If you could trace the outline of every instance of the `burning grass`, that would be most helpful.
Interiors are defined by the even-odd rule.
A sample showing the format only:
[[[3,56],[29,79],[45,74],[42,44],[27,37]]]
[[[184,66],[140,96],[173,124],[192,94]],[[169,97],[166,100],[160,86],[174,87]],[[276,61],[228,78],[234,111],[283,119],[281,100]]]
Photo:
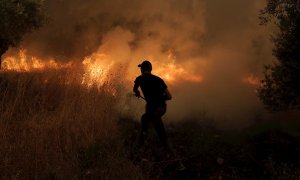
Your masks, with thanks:
[[[70,80],[70,74],[66,71],[51,71],[47,72],[25,73],[0,73],[0,80],[0,154],[1,158],[0,167],[0,179],[43,179],[48,178],[71,179],[79,179],[91,177],[98,178],[113,178],[128,177],[129,179],[141,177],[136,168],[123,154],[120,141],[118,140],[117,117],[115,109],[118,99],[116,90],[114,95],[105,90],[110,89],[112,85],[108,83],[104,84],[99,88],[87,88],[77,83]]]

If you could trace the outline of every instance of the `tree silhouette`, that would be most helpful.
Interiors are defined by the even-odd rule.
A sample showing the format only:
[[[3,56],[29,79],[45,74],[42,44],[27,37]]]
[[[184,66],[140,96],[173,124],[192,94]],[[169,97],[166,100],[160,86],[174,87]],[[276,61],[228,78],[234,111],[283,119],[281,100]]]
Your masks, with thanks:
[[[41,9],[41,1],[35,0],[1,0],[0,3],[0,68],[1,66],[1,56],[7,51],[10,46],[16,46],[21,41],[23,36],[28,32],[29,32],[33,29],[37,28],[41,26],[44,19]]]
[[[272,40],[274,43],[273,54],[277,59],[278,61],[265,66],[264,76],[261,85],[258,89],[258,95],[261,100],[266,106],[267,109],[274,111],[278,111],[290,109],[300,109],[300,0],[267,0],[267,5],[261,12],[261,16],[260,16],[262,24],[273,23],[278,27],[278,31],[272,35]]]

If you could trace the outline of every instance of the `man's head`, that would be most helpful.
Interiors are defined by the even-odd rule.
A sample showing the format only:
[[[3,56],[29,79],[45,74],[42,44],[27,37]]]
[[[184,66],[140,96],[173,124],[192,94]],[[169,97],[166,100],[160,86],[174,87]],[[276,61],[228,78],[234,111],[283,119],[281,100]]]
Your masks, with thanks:
[[[143,74],[147,73],[151,73],[152,69],[152,64],[147,60],[144,61],[140,64],[137,66],[141,68],[141,73]]]

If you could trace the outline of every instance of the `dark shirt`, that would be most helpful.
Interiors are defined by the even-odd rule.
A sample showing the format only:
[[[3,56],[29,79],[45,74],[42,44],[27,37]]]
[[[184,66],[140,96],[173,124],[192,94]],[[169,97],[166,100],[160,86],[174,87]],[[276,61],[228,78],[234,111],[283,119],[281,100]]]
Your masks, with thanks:
[[[165,91],[167,88],[167,86],[164,81],[160,78],[154,75],[150,74],[146,73],[148,74],[141,75],[137,77],[135,81],[135,85],[140,86],[141,89],[145,97],[145,99],[147,103],[147,105],[152,106],[158,106],[165,105],[165,94],[164,96]]]

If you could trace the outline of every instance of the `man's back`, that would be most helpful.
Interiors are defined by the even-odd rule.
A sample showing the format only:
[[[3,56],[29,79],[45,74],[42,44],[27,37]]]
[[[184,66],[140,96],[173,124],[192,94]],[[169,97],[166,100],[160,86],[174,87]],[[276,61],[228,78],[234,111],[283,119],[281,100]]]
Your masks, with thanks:
[[[162,79],[156,76],[149,73],[145,74],[144,74],[136,78],[135,83],[140,86],[142,91],[144,95],[148,105],[158,106],[163,105],[165,105],[165,100],[164,93],[167,88],[167,86],[166,85]]]

